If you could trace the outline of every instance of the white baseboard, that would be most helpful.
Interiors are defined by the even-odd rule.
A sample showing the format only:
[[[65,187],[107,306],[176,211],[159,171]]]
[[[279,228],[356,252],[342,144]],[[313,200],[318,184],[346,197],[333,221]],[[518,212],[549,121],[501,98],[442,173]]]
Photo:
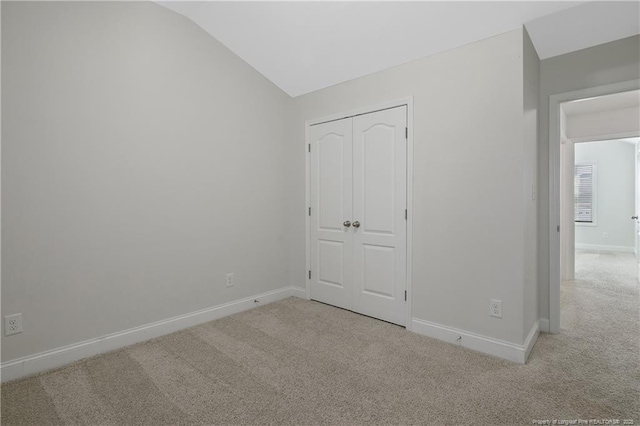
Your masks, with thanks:
[[[544,318],[540,318],[542,319],[539,319],[539,331],[541,332],[550,333],[550,324],[549,319]]]
[[[532,327],[524,343],[525,354],[523,363],[527,363],[526,362],[539,336],[540,330],[539,321],[536,321]]]
[[[280,289],[234,301],[160,321],[88,340],[36,354],[5,362],[0,365],[0,382],[6,382],[63,366],[72,362],[127,346],[230,315],[251,309],[258,305],[263,305],[284,299],[293,296],[304,297],[304,291],[294,287],[286,287]],[[260,301],[256,305],[255,300]]]
[[[412,331],[423,335],[454,344],[470,349],[511,361],[523,364],[526,363],[526,359],[538,336],[539,330],[539,325],[537,321],[526,339],[524,346],[480,335],[416,318],[412,318]]]
[[[635,253],[635,247],[619,246],[607,245],[585,244],[575,244],[575,249],[578,250],[602,251],[607,252],[616,252]]]
[[[296,287],[292,287],[292,296],[295,297],[303,299],[307,299],[306,293],[306,289],[304,288]]]

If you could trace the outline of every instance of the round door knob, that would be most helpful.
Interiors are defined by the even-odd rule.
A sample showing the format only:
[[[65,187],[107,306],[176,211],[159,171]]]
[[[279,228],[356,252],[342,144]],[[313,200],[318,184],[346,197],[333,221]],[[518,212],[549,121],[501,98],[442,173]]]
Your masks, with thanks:
[[[360,223],[358,221],[354,221],[353,223],[353,227],[355,228],[359,228],[360,227]]]
[[[343,222],[343,226],[345,227],[349,227],[351,226],[351,222],[347,220],[348,221]]]

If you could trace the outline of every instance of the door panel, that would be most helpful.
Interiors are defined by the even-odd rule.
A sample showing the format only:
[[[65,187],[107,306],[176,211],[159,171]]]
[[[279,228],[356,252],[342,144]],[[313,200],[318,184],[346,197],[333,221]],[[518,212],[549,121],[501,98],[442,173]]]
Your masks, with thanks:
[[[406,323],[405,291],[406,287],[406,221],[405,217],[407,172],[406,106],[353,117],[353,221],[360,221],[360,227],[353,230],[354,306],[355,311],[401,325]]]
[[[342,219],[344,212],[344,206],[345,202],[344,193],[344,183],[345,168],[343,151],[345,142],[344,135],[340,135],[336,133],[329,133],[320,137],[317,142],[318,157],[318,172],[319,176],[318,183],[318,201],[319,229],[326,230],[342,231]]]
[[[385,123],[376,123],[371,127],[362,131],[361,157],[354,157],[361,163],[363,191],[362,230],[367,233],[394,234],[394,224],[395,183],[395,128]]]
[[[337,241],[318,240],[318,282],[322,284],[340,287],[344,287],[343,265],[344,263],[344,243]]]
[[[351,118],[310,127],[311,161],[311,272],[311,298],[343,308],[352,309],[352,239],[348,234],[349,228],[343,226],[344,221],[351,220],[352,210],[352,133]]]
[[[394,299],[395,288],[394,287],[395,280],[394,276],[395,264],[395,248],[376,245],[362,244],[363,254],[363,287],[362,291],[371,295]]]

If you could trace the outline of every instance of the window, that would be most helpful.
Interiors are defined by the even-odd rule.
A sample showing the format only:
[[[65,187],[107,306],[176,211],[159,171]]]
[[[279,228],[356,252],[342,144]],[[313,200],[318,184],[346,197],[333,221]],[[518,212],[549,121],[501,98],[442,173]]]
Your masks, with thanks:
[[[574,218],[576,223],[587,224],[595,224],[595,164],[576,164],[574,170]]]

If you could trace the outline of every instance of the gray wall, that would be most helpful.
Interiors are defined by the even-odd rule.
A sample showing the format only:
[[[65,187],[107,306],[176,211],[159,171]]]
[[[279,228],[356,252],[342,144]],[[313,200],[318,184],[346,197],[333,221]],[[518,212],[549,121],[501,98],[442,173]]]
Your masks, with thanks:
[[[2,362],[290,285],[290,233],[286,222],[288,200],[286,166],[301,157],[289,155],[289,97],[190,21],[156,4],[136,2],[2,2],[2,208],[2,314],[23,313],[24,333],[2,339]],[[235,272],[236,287],[225,289],[226,272]]]
[[[640,78],[640,35],[624,39],[541,61],[540,76],[540,140],[538,160],[539,194],[539,274],[540,318],[549,319],[549,95],[561,93]]]
[[[575,224],[575,242],[577,248],[593,246],[598,246],[604,249],[609,246],[613,249],[626,248],[633,252],[635,245],[635,222],[629,218],[635,214],[634,202],[635,198],[635,144],[618,140],[580,143],[575,144],[575,164],[586,163],[596,163],[596,222],[595,226]],[[602,233],[607,233],[606,239]]]
[[[524,182],[523,111],[523,31],[518,30],[295,98],[295,156],[301,160],[291,164],[291,190],[296,199],[291,220],[297,237],[292,248],[295,285],[305,286],[305,214],[304,121],[410,96],[414,97],[414,133],[413,288],[413,317],[519,344],[523,342],[523,261],[524,257],[523,190],[534,181]],[[503,301],[503,319],[489,318],[489,301],[492,297]]]
[[[524,278],[523,312],[524,316],[523,332],[525,338],[538,319],[538,292],[537,259],[538,255],[537,232],[538,223],[537,210],[538,199],[537,192],[537,157],[539,134],[538,128],[540,76],[540,61],[528,33],[524,29],[523,34],[523,122],[525,161],[523,169],[525,176],[525,182],[529,183],[529,187],[524,187],[524,256],[523,260]]]

